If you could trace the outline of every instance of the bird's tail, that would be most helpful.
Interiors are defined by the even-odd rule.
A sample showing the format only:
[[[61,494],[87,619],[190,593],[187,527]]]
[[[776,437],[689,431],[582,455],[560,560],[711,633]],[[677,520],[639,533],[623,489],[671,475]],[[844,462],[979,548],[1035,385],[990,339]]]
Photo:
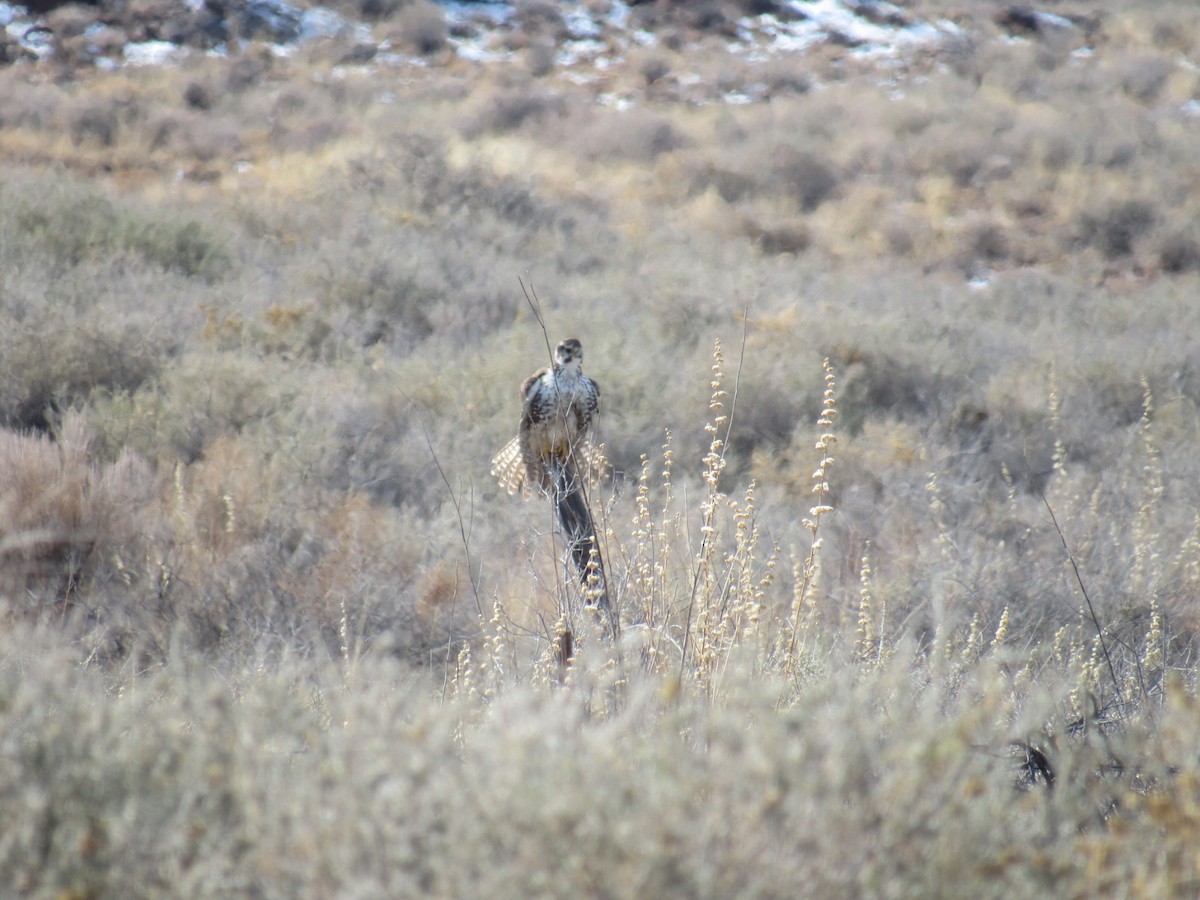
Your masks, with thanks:
[[[557,514],[571,558],[579,576],[587,604],[603,611],[612,621],[612,612],[608,594],[607,578],[602,556],[596,540],[596,532],[587,502],[583,480],[571,462],[567,460],[552,465],[554,480],[553,497]]]

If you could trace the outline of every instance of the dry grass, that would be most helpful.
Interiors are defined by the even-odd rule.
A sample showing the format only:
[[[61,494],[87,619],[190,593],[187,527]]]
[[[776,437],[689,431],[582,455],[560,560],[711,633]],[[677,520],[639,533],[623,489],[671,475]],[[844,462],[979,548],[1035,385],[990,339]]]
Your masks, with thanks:
[[[975,45],[887,70],[837,46],[760,63],[679,38],[583,84],[544,55],[561,22],[547,4],[526,5],[515,62],[480,68],[452,58],[427,4],[359,4],[425,55],[422,66],[346,67],[315,51],[278,59],[248,46],[237,58],[51,80],[28,66],[0,70],[0,611],[0,750],[1,880],[25,896],[627,896],[932,895],[1191,895],[1197,887],[1196,687],[1199,413],[1195,128],[1190,9],[1111,7],[1090,55],[1051,42],[993,40],[997,25],[970,6],[916,2],[914,15],[951,15],[975,29]],[[622,637],[606,642],[582,604],[545,504],[520,505],[487,479],[487,463],[517,423],[516,386],[547,354],[517,278],[535,286],[553,339],[579,334],[606,399],[601,431],[615,474],[590,494]],[[713,93],[754,89],[762,102],[715,105]]]

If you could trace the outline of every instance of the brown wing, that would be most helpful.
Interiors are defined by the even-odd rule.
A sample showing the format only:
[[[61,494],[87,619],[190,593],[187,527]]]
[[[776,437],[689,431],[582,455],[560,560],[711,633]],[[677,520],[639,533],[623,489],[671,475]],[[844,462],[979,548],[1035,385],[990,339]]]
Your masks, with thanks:
[[[528,400],[532,389],[550,369],[543,367],[524,380],[519,389],[519,394],[523,404]]]
[[[505,446],[491,461],[491,473],[510,494],[522,493],[527,498],[531,492],[530,487],[526,482],[526,468],[521,447],[520,436],[509,441]]]
[[[586,431],[593,434],[595,423],[599,412],[601,391],[597,383],[587,376],[583,376],[583,395],[578,402],[578,414],[580,418],[581,431]]]
[[[576,405],[575,411],[579,425],[580,439],[572,449],[578,469],[588,483],[595,484],[608,473],[609,468],[603,445],[597,443],[596,427],[600,403],[600,390],[596,382],[585,376],[583,380],[583,393]]]
[[[539,448],[533,445],[533,429],[547,414],[546,403],[541,403],[537,387],[549,370],[542,367],[521,384],[520,393],[523,402],[518,434],[492,459],[491,472],[511,495],[519,492],[527,499],[532,493],[535,486],[549,488],[548,475]],[[608,463],[602,447],[593,442],[595,420],[599,409],[600,391],[595,382],[585,376],[583,394],[575,405],[574,413],[580,439],[571,450],[577,470],[588,482],[594,483],[608,472]]]
[[[541,368],[524,380],[518,391],[523,402],[518,435],[508,442],[505,446],[491,461],[491,473],[510,494],[520,493],[526,499],[532,494],[532,483],[528,476],[529,470],[528,450],[526,446],[529,429],[537,414],[536,405],[532,401],[536,386],[549,369]]]

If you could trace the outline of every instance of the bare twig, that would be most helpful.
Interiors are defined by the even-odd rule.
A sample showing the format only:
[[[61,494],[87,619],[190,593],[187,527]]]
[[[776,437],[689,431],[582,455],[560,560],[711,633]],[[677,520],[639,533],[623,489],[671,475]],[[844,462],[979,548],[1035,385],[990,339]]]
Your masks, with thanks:
[[[554,360],[554,352],[551,345],[541,304],[532,281],[527,286],[524,280],[519,277],[518,280],[526,300],[541,329],[548,356],[552,365]]]
[[[739,395],[740,381],[744,360],[747,339],[748,317],[748,307],[743,308],[742,322],[743,326],[739,351],[739,358],[736,370],[733,391],[730,400],[730,409],[724,441],[721,452],[722,461],[728,449],[734,423],[737,404]]]
[[[1104,631],[1100,623],[1088,591],[1081,575],[1078,564],[1059,524],[1051,504],[1043,491],[1038,487],[1038,493],[1047,510],[1054,528],[1059,537],[1085,601],[1088,612],[1096,630],[1104,658],[1119,699],[1123,695],[1108,648],[1104,635]]]
[[[419,422],[433,461],[441,479],[448,489],[451,502],[454,507],[466,559],[468,576],[478,613],[482,618],[483,612],[476,576],[472,568],[469,530],[464,521],[463,511],[458,498],[441,464],[425,424],[418,418]],[[474,511],[473,492],[473,481],[468,481],[470,492],[472,516]]]

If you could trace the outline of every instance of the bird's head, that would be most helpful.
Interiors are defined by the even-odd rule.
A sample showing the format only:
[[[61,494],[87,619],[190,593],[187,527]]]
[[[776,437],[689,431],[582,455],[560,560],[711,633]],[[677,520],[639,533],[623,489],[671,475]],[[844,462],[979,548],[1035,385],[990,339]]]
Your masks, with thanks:
[[[581,364],[583,357],[582,345],[577,338],[568,338],[558,345],[555,352],[555,361],[559,366],[564,367],[573,365],[577,367]]]

